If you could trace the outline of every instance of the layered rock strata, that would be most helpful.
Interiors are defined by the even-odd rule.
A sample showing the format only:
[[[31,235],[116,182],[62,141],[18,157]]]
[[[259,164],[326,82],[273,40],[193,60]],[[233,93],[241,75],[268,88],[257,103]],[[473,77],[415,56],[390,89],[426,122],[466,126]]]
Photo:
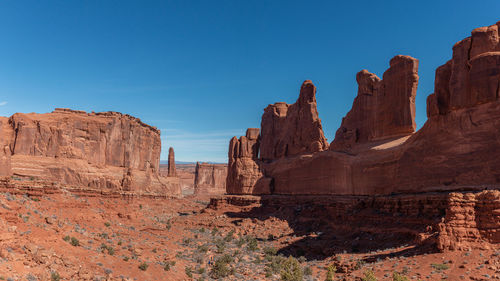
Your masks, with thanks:
[[[202,195],[218,195],[226,193],[227,164],[217,164],[201,163],[197,162],[195,171],[194,188],[194,193]]]
[[[176,195],[180,192],[177,178],[163,178],[158,175],[161,143],[159,130],[142,122],[138,118],[115,112],[89,113],[66,109],[56,109],[52,113],[42,114],[31,113],[27,114],[17,113],[8,118],[0,119],[3,149],[0,155],[0,162],[10,158],[10,169],[1,172],[23,178],[33,178],[66,185],[99,190],[119,190],[138,193],[145,192]]]

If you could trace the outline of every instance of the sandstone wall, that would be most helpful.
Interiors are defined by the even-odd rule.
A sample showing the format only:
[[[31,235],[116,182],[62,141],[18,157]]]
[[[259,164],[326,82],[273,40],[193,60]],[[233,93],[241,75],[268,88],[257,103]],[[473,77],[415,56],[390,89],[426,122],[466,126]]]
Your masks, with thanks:
[[[226,192],[227,164],[217,164],[201,163],[197,163],[195,171],[194,190],[194,194],[200,194],[205,195],[207,194],[212,195],[223,194]]]
[[[342,151],[348,151],[355,144],[398,136],[407,135],[412,133],[416,130],[415,115],[415,100],[418,82],[418,60],[408,56],[396,56],[390,62],[390,67],[384,74],[382,80],[375,75],[365,70],[360,71],[356,76],[358,87],[358,93],[353,103],[352,109],[343,119],[330,148],[331,150]]]
[[[2,140],[7,143],[10,154],[11,169],[10,173],[18,177],[34,178],[57,182],[62,184],[97,189],[109,189],[139,192],[149,192],[178,195],[179,191],[178,182],[173,178],[159,178],[159,160],[161,147],[160,132],[155,128],[143,123],[138,119],[131,116],[114,112],[90,113],[65,109],[57,109],[51,113],[43,114],[31,113],[27,114],[17,113],[11,116],[8,120],[2,119],[2,135],[10,136]]]
[[[252,148],[252,157],[244,157],[245,164],[237,164],[235,153],[241,145],[239,140],[235,138],[231,141],[227,193],[232,194],[296,194],[378,195],[397,193],[415,193],[435,191],[482,190],[486,187],[500,189],[500,102],[500,60],[498,24],[474,30],[470,38],[462,40],[453,47],[453,56],[451,60],[436,70],[435,93],[430,95],[427,101],[428,120],[419,131],[415,133],[415,96],[418,79],[418,61],[408,56],[397,56],[391,60],[389,69],[385,72],[382,80],[367,71],[358,72],[357,78],[359,89],[351,111],[346,116],[327,152],[321,149],[301,150],[291,154],[283,153],[288,143],[301,144],[303,139],[299,131],[319,132],[321,128],[314,122],[301,122],[300,129],[286,125],[289,106],[283,103],[277,103],[266,108],[263,116],[260,142],[256,141]],[[322,134],[310,134],[322,144]],[[276,134],[277,140],[270,138],[264,141],[266,134]],[[315,107],[310,106],[310,112],[317,116]]]

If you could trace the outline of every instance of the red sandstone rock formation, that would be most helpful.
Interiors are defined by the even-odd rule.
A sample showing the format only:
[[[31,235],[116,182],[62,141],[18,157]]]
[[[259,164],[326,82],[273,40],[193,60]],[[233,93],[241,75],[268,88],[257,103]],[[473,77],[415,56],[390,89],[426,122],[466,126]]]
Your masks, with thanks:
[[[364,70],[360,71],[356,76],[358,87],[358,94],[353,103],[351,111],[343,118],[341,126],[337,131],[335,138],[330,147],[331,150],[349,150],[353,145],[370,141],[385,139],[391,137],[408,135],[414,132],[416,128],[415,120],[415,100],[418,82],[418,60],[408,56],[396,56],[390,62],[390,68],[384,73],[382,81],[376,75]]]
[[[174,150],[171,146],[169,149],[168,160],[168,176],[171,177],[175,177],[176,175],[175,157]]]
[[[270,160],[307,153],[312,153],[328,149],[328,144],[323,132],[321,122],[318,115],[316,100],[316,88],[310,80],[305,80],[301,87],[299,97],[295,103],[290,105],[282,102],[275,103],[274,105],[270,105],[264,110],[261,125],[260,158],[263,160]]]
[[[448,200],[448,205],[445,218],[439,225],[438,249],[442,250],[465,250],[473,248],[483,241],[486,241],[492,244],[496,244],[500,243],[500,191],[494,190],[474,194],[472,193],[452,193]],[[482,243],[481,247],[489,247],[489,244]]]
[[[1,132],[3,145],[0,155],[0,161],[6,161],[10,152],[11,171],[6,171],[20,177],[36,178],[68,185],[94,189],[106,189],[139,192],[150,192],[175,195],[179,194],[178,182],[174,179],[161,179],[158,174],[161,145],[160,132],[155,128],[143,123],[138,119],[131,116],[114,112],[90,113],[65,109],[57,109],[51,113],[45,114],[27,114],[17,113],[11,116],[6,123],[6,118],[1,119]]]
[[[197,162],[195,171],[194,190],[194,194],[206,194],[213,195],[224,194],[226,190],[227,166],[226,164],[217,164],[201,163]]]
[[[396,56],[381,80],[366,71],[358,73],[359,92],[352,109],[345,118],[329,151],[303,151],[293,155],[283,153],[283,146],[273,147],[280,141],[261,141],[260,154],[264,162],[254,157],[246,165],[239,165],[236,170],[231,168],[239,142],[236,138],[231,141],[230,162],[227,189],[228,194],[259,194],[254,184],[264,182],[269,184],[264,193],[291,194],[376,195],[398,193],[416,193],[434,191],[479,190],[486,187],[500,188],[500,152],[498,140],[500,136],[500,103],[498,99],[500,86],[500,55],[497,25],[473,30],[472,37],[461,41],[453,47],[453,59],[436,70],[435,92],[427,100],[429,118],[420,131],[414,133],[414,102],[417,79],[417,60],[404,56]],[[283,120],[272,116],[289,115],[283,113],[290,108],[282,103],[267,108],[262,121],[262,135],[276,132],[280,137]],[[243,185],[233,179],[238,177],[248,179]]]
[[[258,159],[259,151],[259,129],[255,128],[249,128],[246,132],[246,136],[241,136],[240,139],[233,137],[230,142],[228,156],[228,171],[226,185],[226,192],[232,194],[265,194],[270,193],[269,184],[264,178],[260,168],[260,164]]]

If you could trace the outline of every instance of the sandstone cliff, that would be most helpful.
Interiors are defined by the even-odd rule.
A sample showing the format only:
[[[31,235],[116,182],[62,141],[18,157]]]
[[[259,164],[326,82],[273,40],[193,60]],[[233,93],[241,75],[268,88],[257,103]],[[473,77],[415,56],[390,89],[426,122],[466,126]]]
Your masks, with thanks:
[[[8,119],[4,118],[0,119],[3,150],[0,154],[0,161],[6,161],[10,158],[11,171],[3,171],[2,174],[10,174],[23,178],[34,178],[83,188],[119,190],[135,192],[151,192],[159,194],[179,194],[179,186],[176,178],[160,178],[158,172],[161,143],[159,130],[146,124],[134,117],[115,112],[90,113],[65,109],[57,109],[51,113],[43,114],[32,113],[28,114],[16,113]]]
[[[227,164],[217,164],[201,163],[197,162],[195,171],[194,188],[194,193],[204,195],[214,195],[223,194],[226,192]]]
[[[328,145],[307,145],[312,143],[323,144],[324,139],[317,114],[314,98],[309,99],[309,107],[300,106],[309,118],[300,117],[301,122],[290,121],[290,105],[277,103],[266,108],[262,119],[260,141],[257,135],[247,158],[240,156],[241,139],[231,139],[227,188],[228,194],[327,194],[350,195],[376,195],[398,193],[414,193],[434,191],[480,190],[486,187],[500,188],[500,153],[498,140],[500,136],[500,102],[498,98],[500,89],[500,51],[498,29],[497,25],[475,29],[470,37],[454,45],[452,59],[436,70],[435,93],[430,95],[427,102],[429,118],[423,127],[415,134],[415,96],[418,80],[418,61],[408,56],[396,56],[391,60],[389,69],[385,72],[382,79],[366,71],[358,72],[357,79],[359,90],[351,110],[344,119],[328,151],[324,151]],[[307,91],[302,90],[297,104],[302,105],[302,97],[314,97],[314,89]],[[308,132],[309,139],[303,137],[302,132]],[[306,81],[305,85],[313,85]]]
[[[331,145],[330,149],[343,151],[349,150],[354,144],[384,139],[391,137],[408,135],[414,132],[416,128],[415,120],[415,100],[418,82],[418,60],[408,56],[396,56],[390,62],[390,67],[384,74],[382,80],[375,75],[365,70],[360,71],[356,76],[358,87],[358,93],[353,103],[351,111],[343,118],[341,126],[337,131],[335,138]]]

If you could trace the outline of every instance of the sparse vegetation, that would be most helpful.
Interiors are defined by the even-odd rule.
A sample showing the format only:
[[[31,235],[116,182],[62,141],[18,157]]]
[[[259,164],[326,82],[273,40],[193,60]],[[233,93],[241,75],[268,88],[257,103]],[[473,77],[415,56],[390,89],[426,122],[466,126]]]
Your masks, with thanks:
[[[103,224],[107,227],[110,227],[111,225],[111,223],[110,222],[106,222]]]
[[[192,268],[190,266],[186,266],[185,268],[185,272],[187,276],[191,278],[193,277],[192,272]]]

